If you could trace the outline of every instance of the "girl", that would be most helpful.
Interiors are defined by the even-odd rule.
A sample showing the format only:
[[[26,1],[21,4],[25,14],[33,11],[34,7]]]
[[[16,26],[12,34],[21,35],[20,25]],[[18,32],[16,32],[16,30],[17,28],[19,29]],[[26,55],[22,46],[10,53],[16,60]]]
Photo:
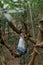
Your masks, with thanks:
[[[20,32],[20,36],[18,44],[16,54],[15,52],[15,57],[18,57],[26,53],[25,42],[25,34],[23,29],[21,29]]]

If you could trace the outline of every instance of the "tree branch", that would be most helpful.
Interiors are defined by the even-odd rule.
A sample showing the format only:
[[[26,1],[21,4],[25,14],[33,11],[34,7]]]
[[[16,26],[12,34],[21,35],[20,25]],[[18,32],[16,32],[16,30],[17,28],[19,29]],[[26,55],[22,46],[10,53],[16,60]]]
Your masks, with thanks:
[[[34,65],[36,57],[39,53],[39,51],[38,53],[39,47],[34,47],[34,49],[32,53],[32,57],[28,65]]]
[[[13,22],[8,22],[9,26],[18,34],[20,34],[20,30],[17,29],[12,23]]]
[[[18,34],[20,34],[20,30],[19,30],[10,22],[9,21],[9,26]],[[27,33],[27,37],[32,43],[36,43],[37,41],[37,40],[31,37],[30,38],[31,34],[29,37]],[[25,25],[26,25],[26,24],[25,23]]]
[[[29,39],[32,43],[36,44],[37,40],[35,38],[29,37]]]
[[[30,40],[32,43],[36,44],[37,40],[38,39],[33,38],[31,34],[30,36],[30,33],[27,33],[26,35],[26,39]]]
[[[43,48],[43,42],[39,43],[41,44],[36,44],[35,47]]]
[[[37,54],[34,50],[32,56],[32,57],[28,65],[34,65]]]

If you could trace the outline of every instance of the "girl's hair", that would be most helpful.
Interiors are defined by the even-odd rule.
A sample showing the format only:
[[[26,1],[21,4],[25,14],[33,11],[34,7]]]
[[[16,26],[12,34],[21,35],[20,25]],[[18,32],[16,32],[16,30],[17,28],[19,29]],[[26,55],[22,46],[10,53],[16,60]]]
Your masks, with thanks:
[[[20,32],[21,34],[23,29],[21,28],[20,28]]]

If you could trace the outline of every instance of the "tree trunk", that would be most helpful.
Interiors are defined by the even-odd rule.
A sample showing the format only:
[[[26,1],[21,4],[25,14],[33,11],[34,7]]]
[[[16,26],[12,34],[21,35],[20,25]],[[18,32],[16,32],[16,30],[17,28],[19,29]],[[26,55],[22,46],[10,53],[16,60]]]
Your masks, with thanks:
[[[34,30],[33,22],[32,17],[32,4],[33,3],[29,2],[30,13],[30,17],[32,28],[33,37],[35,37]]]

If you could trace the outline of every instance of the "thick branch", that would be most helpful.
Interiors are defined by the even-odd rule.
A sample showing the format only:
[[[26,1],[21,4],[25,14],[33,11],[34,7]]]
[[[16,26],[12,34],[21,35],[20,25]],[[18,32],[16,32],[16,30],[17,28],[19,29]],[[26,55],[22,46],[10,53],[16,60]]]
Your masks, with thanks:
[[[38,53],[39,47],[34,47],[33,54],[32,52],[32,57],[28,65],[34,65],[36,57],[39,53],[39,51]]]
[[[43,48],[43,42],[39,43],[41,44],[36,44],[35,47]]]
[[[26,39],[30,40],[32,43],[36,44],[37,40],[38,39],[33,38],[30,34],[29,32],[26,36]]]
[[[8,22],[10,27],[18,34],[20,34],[20,30],[17,29],[12,23],[13,22]]]
[[[29,39],[32,43],[36,44],[37,40],[35,38],[29,37]]]
[[[34,50],[32,56],[32,57],[28,65],[34,65],[37,54]]]

